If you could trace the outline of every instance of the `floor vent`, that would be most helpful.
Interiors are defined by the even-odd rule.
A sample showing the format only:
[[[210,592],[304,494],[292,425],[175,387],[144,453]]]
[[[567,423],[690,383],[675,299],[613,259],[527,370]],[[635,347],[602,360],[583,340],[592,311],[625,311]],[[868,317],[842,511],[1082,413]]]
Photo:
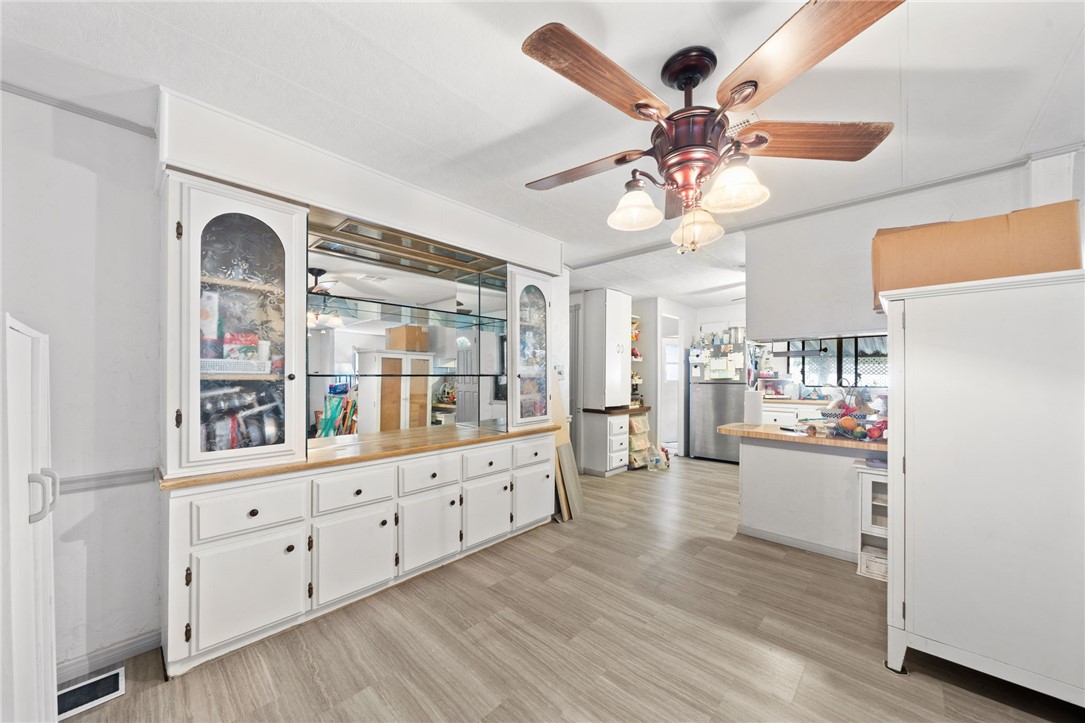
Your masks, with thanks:
[[[71,684],[65,688],[58,690],[58,721],[95,707],[124,694],[125,688],[124,666],[84,681]]]

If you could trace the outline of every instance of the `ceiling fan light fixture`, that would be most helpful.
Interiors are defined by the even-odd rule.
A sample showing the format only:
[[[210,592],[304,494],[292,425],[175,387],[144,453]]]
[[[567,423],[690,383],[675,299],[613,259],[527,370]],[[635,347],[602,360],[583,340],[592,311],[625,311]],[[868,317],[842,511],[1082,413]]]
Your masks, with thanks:
[[[681,223],[671,236],[671,241],[674,245],[679,247],[679,253],[684,253],[683,249],[694,251],[701,247],[717,241],[724,235],[724,228],[717,223],[711,214],[701,208],[695,208],[683,214]]]
[[[637,231],[649,229],[659,224],[663,219],[663,212],[656,207],[651,197],[644,189],[644,180],[634,179],[626,183],[626,192],[619,201],[615,209],[607,218],[607,224],[612,228],[623,231]]]
[[[748,155],[739,153],[725,160],[723,168],[714,180],[710,189],[703,196],[702,205],[706,210],[716,213],[732,213],[752,209],[766,202],[770,196],[770,190],[762,184],[747,163]]]

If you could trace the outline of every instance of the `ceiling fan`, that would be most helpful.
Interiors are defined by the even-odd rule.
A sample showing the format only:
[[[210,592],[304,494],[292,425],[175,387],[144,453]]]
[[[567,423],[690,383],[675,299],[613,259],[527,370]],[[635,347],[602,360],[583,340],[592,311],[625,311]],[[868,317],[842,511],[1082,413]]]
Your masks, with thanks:
[[[532,190],[547,190],[649,157],[655,160],[661,180],[639,169],[633,170],[624,195],[607,221],[612,228],[632,231],[652,228],[665,218],[683,217],[671,240],[682,254],[721,238],[724,230],[710,214],[747,210],[767,201],[769,193],[748,166],[749,156],[856,161],[871,153],[893,129],[893,123],[840,123],[772,121],[734,122],[734,113],[750,111],[905,1],[901,0],[810,0],[722,82],[715,95],[720,107],[693,105],[692,93],[716,68],[716,56],[709,48],[698,46],[681,49],[664,63],[660,78],[668,86],[684,92],[684,106],[675,111],[614,62],[559,22],[543,25],[523,42],[523,52],[635,119],[654,123],[650,149],[624,151],[526,184]],[[644,189],[646,180],[666,191],[665,213],[658,210]]]

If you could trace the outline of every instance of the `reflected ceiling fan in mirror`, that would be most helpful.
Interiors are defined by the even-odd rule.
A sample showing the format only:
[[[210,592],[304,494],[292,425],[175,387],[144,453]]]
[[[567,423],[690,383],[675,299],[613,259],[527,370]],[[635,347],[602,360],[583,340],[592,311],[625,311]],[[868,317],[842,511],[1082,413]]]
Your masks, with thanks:
[[[719,239],[725,232],[711,214],[748,210],[765,202],[770,194],[747,164],[751,156],[847,161],[859,161],[879,145],[892,130],[893,123],[846,122],[735,121],[735,114],[753,109],[898,6],[905,0],[810,0],[723,81],[716,92],[718,107],[693,105],[693,92],[716,68],[716,57],[711,49],[699,46],[686,48],[672,55],[662,67],[661,81],[684,94],[684,107],[675,111],[615,63],[559,22],[536,29],[523,43],[523,52],[636,120],[654,122],[650,149],[625,151],[526,184],[532,190],[547,190],[649,157],[656,162],[661,179],[635,168],[616,209],[607,219],[614,229],[634,231],[652,228],[665,218],[683,217],[671,240],[683,254]],[[660,211],[645,190],[646,181],[666,192],[665,212]]]

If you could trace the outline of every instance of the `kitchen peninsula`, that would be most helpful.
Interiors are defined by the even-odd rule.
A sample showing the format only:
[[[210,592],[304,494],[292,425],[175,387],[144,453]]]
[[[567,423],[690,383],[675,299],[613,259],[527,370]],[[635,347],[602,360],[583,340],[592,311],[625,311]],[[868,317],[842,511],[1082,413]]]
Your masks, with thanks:
[[[857,460],[886,460],[888,444],[883,441],[864,441],[835,437],[812,437],[802,432],[788,431],[777,425],[733,423],[717,427],[717,433],[740,437],[740,533],[851,561],[857,561],[859,541],[857,533],[860,506],[859,488],[854,466]]]

